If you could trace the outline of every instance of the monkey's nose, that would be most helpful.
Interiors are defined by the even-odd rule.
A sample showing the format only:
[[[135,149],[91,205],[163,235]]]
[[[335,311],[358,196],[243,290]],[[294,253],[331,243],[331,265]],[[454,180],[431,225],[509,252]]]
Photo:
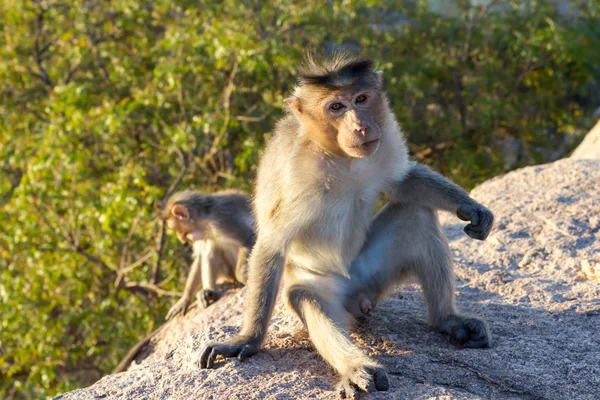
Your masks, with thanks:
[[[355,131],[363,135],[364,136],[366,136],[368,132],[368,127],[366,126],[358,125],[355,127]]]

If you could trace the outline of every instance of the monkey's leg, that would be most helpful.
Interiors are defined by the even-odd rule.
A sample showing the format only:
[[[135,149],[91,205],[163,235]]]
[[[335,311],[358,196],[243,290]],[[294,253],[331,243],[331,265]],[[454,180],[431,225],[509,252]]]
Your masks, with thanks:
[[[248,266],[247,262],[249,253],[250,252],[247,247],[241,246],[238,251],[237,260],[234,273],[235,273],[235,277],[237,281],[245,285],[246,285],[248,273]]]
[[[203,262],[202,263],[202,289],[197,293],[196,298],[203,307],[206,308],[218,299],[220,294],[216,288],[216,281],[218,276],[219,268],[221,268],[226,261],[214,244],[215,243],[209,242],[206,246],[202,255]]]
[[[441,332],[447,334],[466,347],[490,347],[491,337],[487,324],[483,321],[476,318],[459,315],[455,309],[454,276],[450,251],[445,237],[438,222],[437,214],[430,209],[416,206],[407,206],[399,204],[389,204],[374,218],[366,243],[359,256],[351,266],[351,289],[346,294],[346,308],[351,309],[357,307],[353,303],[362,297],[371,296],[380,299],[395,288],[402,280],[410,275],[416,275],[423,289],[428,307],[428,318],[430,325]]]
[[[323,286],[312,283],[294,283],[287,291],[287,298],[290,306],[298,314],[308,331],[312,342],[318,352],[341,376],[341,381],[337,388],[341,397],[354,398],[359,395],[357,389],[368,392],[388,390],[389,386],[387,376],[383,368],[376,362],[365,355],[351,340],[345,328],[348,319],[348,315],[339,299]],[[330,292],[329,296],[322,294]]]

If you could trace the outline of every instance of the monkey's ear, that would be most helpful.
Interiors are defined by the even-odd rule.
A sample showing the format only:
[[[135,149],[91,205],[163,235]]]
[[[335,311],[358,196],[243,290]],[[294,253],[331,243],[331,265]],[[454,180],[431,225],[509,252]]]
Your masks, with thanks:
[[[298,116],[302,114],[302,106],[299,98],[295,97],[296,96],[292,96],[285,99],[284,102],[291,108],[294,113]]]
[[[189,217],[189,212],[187,208],[184,206],[180,205],[176,205],[172,207],[171,212],[174,217],[180,220],[188,220],[190,216]]]
[[[383,71],[381,70],[376,70],[378,71],[373,71],[375,72],[377,81],[379,85],[382,85],[383,81]]]

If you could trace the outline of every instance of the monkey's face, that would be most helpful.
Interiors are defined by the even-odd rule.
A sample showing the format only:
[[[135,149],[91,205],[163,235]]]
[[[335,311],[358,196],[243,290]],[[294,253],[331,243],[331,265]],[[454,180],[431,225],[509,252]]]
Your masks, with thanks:
[[[326,150],[334,154],[356,158],[365,158],[374,154],[379,147],[385,115],[385,105],[378,87],[350,87],[343,90],[303,89],[300,96],[288,99],[288,103],[304,126],[304,131],[317,143]]]
[[[201,232],[199,224],[195,221],[191,219],[189,210],[185,206],[177,204],[172,207],[171,210],[170,216],[166,221],[168,228],[175,231],[177,236],[181,243],[192,242],[197,239],[197,237]]]
[[[359,91],[350,91],[333,96],[323,103],[322,114],[330,127],[329,134],[334,136],[340,149],[348,156],[355,158],[367,158],[378,150],[382,132],[380,125],[375,120],[377,104],[379,101],[379,97],[375,90],[361,90]]]

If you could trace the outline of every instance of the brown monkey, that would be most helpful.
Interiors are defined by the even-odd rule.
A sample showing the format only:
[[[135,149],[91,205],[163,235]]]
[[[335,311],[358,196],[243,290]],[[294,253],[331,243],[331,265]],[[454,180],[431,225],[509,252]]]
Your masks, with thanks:
[[[216,290],[216,284],[230,281],[245,284],[247,277],[246,258],[255,241],[255,234],[253,218],[251,212],[251,202],[249,196],[239,191],[228,190],[209,195],[205,195],[195,191],[186,190],[172,195],[168,200],[163,210],[162,216],[170,229],[174,230],[182,243],[188,243],[193,246],[194,258],[182,297],[168,312],[166,317],[167,321],[180,313],[185,314],[194,294],[202,283],[202,289],[197,295],[199,303],[206,307],[220,295]]]
[[[286,101],[292,111],[279,122],[259,165],[255,201],[258,235],[249,263],[248,302],[241,334],[223,343],[209,343],[202,349],[199,361],[200,368],[212,368],[217,356],[236,357],[243,361],[258,352],[264,339],[282,275],[287,302],[303,322],[317,351],[342,376],[338,389],[342,397],[356,397],[360,391],[388,390],[387,374],[379,364],[365,355],[351,339],[346,329],[351,315],[366,312],[407,277],[414,275],[419,279],[427,302],[429,324],[467,347],[485,347],[490,345],[490,334],[485,321],[458,313],[455,304],[453,267],[446,238],[440,228],[436,210],[448,210],[469,223],[464,230],[471,237],[482,240],[486,238],[493,224],[493,215],[488,209],[471,199],[464,190],[428,168],[409,160],[405,139],[391,110],[382,84],[381,73],[374,71],[371,59],[338,55],[331,59],[320,61],[310,57],[301,69],[293,95]],[[390,202],[374,216],[374,208],[382,193]]]

